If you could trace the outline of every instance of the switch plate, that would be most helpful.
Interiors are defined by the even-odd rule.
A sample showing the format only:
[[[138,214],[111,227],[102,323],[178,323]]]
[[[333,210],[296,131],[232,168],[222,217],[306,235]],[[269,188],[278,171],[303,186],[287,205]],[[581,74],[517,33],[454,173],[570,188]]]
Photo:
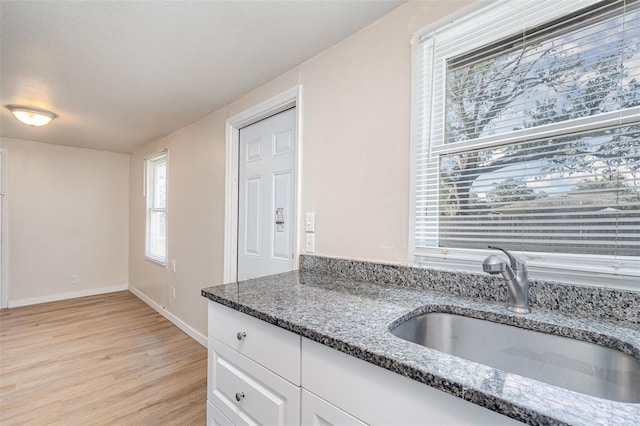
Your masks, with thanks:
[[[176,271],[176,259],[172,259],[171,262],[171,271],[175,273]]]
[[[305,231],[308,232],[315,232],[315,213],[311,212],[307,212],[305,216]]]
[[[175,287],[172,286],[172,298],[175,299],[176,295],[176,291]]]
[[[306,251],[307,253],[311,253],[315,252],[315,234],[311,233],[307,233],[306,236]]]

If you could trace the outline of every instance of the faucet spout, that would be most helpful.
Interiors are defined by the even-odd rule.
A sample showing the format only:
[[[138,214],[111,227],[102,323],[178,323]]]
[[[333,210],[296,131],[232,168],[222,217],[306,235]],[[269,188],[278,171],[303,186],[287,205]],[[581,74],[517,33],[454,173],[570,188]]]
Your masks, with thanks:
[[[508,287],[509,298],[507,309],[512,312],[524,314],[530,312],[528,300],[528,275],[525,262],[517,258],[507,251],[499,247],[489,246],[489,248],[503,251],[509,257],[509,263],[501,257],[496,255],[489,255],[483,262],[483,270],[490,274],[502,274]]]

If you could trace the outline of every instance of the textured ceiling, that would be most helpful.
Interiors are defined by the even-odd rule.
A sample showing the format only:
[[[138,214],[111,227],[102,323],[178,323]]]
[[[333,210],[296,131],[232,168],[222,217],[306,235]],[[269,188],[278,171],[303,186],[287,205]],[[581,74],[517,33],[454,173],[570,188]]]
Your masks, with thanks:
[[[0,100],[2,104],[23,104],[51,110],[60,116],[45,128],[32,128],[22,125],[3,106],[0,121],[0,136],[123,152],[131,152],[143,144],[169,134],[202,117],[295,66],[367,25],[404,2],[379,0],[287,1],[2,1],[0,5]]]

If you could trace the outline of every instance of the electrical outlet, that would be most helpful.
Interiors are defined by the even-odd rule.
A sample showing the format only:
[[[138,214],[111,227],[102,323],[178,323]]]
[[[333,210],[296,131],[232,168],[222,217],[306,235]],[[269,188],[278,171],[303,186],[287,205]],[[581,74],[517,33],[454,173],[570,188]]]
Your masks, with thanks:
[[[79,283],[79,277],[77,273],[75,273],[71,275],[71,284],[75,285]]]
[[[311,253],[315,252],[315,234],[310,233],[306,233],[306,243],[305,247],[307,253]]]
[[[176,295],[176,291],[175,287],[172,287],[172,298],[175,299]]]

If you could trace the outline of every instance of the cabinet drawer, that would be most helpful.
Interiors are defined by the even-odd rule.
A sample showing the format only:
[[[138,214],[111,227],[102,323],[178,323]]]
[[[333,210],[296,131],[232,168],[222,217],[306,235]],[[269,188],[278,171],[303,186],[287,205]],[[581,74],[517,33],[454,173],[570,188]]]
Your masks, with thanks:
[[[366,426],[366,424],[337,407],[309,392],[303,389],[302,392],[302,407],[301,424],[307,426]]]
[[[214,407],[210,401],[207,401],[207,410],[206,414],[207,418],[207,426],[234,426],[218,409]]]
[[[296,385],[300,385],[300,350],[301,340],[300,336],[263,321],[217,303],[209,301],[208,332],[209,336],[217,339],[288,380]]]
[[[235,425],[252,425],[257,424],[280,425],[298,425],[300,418],[300,389],[277,375],[230,348],[223,343],[214,338],[209,339],[209,363],[210,373],[208,385],[208,400],[228,419]]]

